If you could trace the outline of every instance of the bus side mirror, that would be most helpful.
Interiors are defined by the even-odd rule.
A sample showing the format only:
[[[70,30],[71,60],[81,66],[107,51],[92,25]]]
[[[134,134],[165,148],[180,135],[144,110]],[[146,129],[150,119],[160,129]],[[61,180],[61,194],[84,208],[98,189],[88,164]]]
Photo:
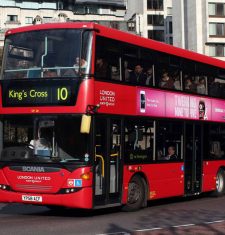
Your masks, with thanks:
[[[80,133],[87,134],[91,133],[90,132],[91,119],[91,115],[89,115],[83,114],[82,117],[81,122]]]

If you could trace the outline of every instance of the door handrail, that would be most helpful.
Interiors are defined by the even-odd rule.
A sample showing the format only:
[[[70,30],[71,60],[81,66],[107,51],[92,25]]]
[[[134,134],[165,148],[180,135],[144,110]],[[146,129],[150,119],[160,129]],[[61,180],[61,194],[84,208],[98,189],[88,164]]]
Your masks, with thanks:
[[[105,172],[104,165],[104,159],[102,155],[97,155],[96,153],[95,158],[96,160],[96,158],[100,158],[100,159],[102,162],[102,176],[104,177]]]

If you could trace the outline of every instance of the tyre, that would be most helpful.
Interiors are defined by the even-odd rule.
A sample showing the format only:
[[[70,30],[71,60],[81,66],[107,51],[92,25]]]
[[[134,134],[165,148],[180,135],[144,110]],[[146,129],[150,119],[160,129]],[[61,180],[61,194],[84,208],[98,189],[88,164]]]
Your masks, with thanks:
[[[145,190],[144,185],[145,187],[143,180],[140,176],[137,175],[133,177],[129,183],[128,190],[128,196],[127,203],[123,208],[124,211],[129,211],[129,212],[138,210],[139,209],[144,205],[145,195]]]
[[[216,190],[214,191],[214,195],[216,196],[220,196],[224,195],[225,191],[225,174],[224,170],[220,169],[217,174],[216,179]]]

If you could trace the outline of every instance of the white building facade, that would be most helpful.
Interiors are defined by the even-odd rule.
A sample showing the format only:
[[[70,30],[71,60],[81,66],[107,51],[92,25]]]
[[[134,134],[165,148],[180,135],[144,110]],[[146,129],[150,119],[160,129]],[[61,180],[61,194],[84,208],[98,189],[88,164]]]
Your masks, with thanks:
[[[225,60],[225,0],[173,0],[173,19],[174,45],[183,48],[220,59]]]
[[[126,30],[126,25],[124,22],[124,17],[126,9],[125,7],[124,0],[76,0],[77,1],[69,0],[65,1],[61,0],[39,0],[35,1],[29,0],[0,0],[0,47],[2,47],[4,42],[4,34],[6,30],[17,27],[31,25],[35,23],[59,22],[74,21],[92,21],[104,24],[108,26],[124,30]]]
[[[126,20],[134,23],[135,27],[136,33],[144,37],[153,39],[171,44],[173,43],[172,19],[172,0],[127,0],[127,12],[125,16]]]

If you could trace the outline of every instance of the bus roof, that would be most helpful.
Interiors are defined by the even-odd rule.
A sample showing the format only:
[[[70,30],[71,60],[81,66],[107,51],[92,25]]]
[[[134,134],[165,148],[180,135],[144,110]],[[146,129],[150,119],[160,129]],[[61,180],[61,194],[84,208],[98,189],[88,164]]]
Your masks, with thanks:
[[[74,28],[85,29],[83,28],[96,30],[99,35],[107,37],[113,39],[125,42],[139,46],[147,48],[183,58],[199,62],[218,67],[225,69],[225,61],[213,58],[205,55],[190,51],[167,44],[150,39],[148,39],[129,33],[121,31],[91,22],[67,22],[65,23],[51,23],[28,26],[11,29],[6,32],[6,36],[13,34],[31,31],[36,30],[59,29],[65,29]]]

